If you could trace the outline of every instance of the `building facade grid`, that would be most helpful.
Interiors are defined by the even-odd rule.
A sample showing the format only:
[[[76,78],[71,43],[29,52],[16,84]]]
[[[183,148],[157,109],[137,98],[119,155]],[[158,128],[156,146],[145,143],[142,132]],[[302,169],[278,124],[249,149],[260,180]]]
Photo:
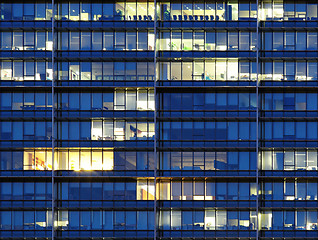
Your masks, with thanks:
[[[257,0],[199,1],[104,1],[34,1],[2,1],[0,7],[0,239],[7,239],[282,239],[317,239],[317,198],[318,80],[318,4],[314,1]]]

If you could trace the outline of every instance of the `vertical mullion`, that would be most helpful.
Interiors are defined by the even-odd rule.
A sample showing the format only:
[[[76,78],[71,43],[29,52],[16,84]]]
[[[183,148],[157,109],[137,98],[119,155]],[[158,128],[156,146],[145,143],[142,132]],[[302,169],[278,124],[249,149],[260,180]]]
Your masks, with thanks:
[[[257,103],[256,114],[256,162],[257,160],[256,167],[256,192],[257,190],[256,197],[256,239],[259,239],[259,188],[259,159],[259,130],[259,95],[259,45],[260,47],[259,40],[259,0],[256,0],[257,8],[256,7],[257,12],[257,16],[256,35],[256,67],[257,71],[256,80],[256,99]]]
[[[157,121],[157,109],[158,105],[156,87],[156,57],[157,57],[156,53],[157,49],[156,50],[157,31],[156,27],[157,21],[157,2],[158,1],[154,0],[154,64],[154,114],[154,238],[152,239],[156,240],[157,231],[157,198],[156,200],[157,194],[157,190],[156,186],[157,182],[157,141],[158,134]]]
[[[54,19],[55,17],[55,5],[54,0],[52,0],[52,51],[51,55],[52,67],[52,83],[51,88],[52,96],[52,110],[51,115],[52,113],[51,119],[52,135],[51,139],[52,149],[52,169],[51,173],[52,191],[52,200],[51,204],[52,210],[52,230],[51,239],[54,240],[54,230],[55,232],[54,225],[54,217],[55,213],[54,208],[55,203],[54,184],[54,168],[55,138],[55,131],[54,126],[55,120],[54,118],[55,114],[55,110],[54,108],[55,104],[54,99],[55,101],[54,92],[54,87],[55,81],[54,83],[55,75],[54,60],[56,59],[54,58],[55,52],[55,39],[54,35],[55,33],[54,29],[55,23]]]

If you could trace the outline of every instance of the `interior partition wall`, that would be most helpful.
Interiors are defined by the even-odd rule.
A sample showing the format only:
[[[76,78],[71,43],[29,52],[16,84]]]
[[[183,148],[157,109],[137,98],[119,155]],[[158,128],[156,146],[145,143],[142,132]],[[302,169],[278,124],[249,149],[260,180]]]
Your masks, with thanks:
[[[318,99],[317,94],[317,2],[273,1],[204,1],[200,2],[176,1],[169,2],[159,1],[73,2],[55,0],[51,2],[0,2],[0,61],[1,115],[0,234],[0,239],[33,238],[54,239],[168,239],[176,238],[227,239],[317,238],[317,128]]]

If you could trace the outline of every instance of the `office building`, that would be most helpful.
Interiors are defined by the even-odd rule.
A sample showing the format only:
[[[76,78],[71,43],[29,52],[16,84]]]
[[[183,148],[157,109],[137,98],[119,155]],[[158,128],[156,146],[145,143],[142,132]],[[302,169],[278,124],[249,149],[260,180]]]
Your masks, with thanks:
[[[317,222],[318,203],[317,198],[318,82],[317,1],[260,0],[256,1],[239,0],[155,1],[150,0],[96,1],[33,0],[17,1],[3,0],[0,6],[0,239],[318,239]]]

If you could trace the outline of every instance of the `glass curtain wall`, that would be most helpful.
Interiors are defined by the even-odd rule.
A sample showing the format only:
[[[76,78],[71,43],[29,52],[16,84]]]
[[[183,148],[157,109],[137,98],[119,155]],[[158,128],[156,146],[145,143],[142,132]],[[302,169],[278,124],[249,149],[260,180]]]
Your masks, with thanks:
[[[22,1],[1,1],[0,6],[0,170],[0,238],[5,239],[200,239],[292,239],[299,238],[318,239],[317,226],[317,183],[318,97],[316,92],[318,76],[318,4],[314,1],[268,0],[252,1],[248,0],[166,1],[135,0],[97,1],[57,1]]]

